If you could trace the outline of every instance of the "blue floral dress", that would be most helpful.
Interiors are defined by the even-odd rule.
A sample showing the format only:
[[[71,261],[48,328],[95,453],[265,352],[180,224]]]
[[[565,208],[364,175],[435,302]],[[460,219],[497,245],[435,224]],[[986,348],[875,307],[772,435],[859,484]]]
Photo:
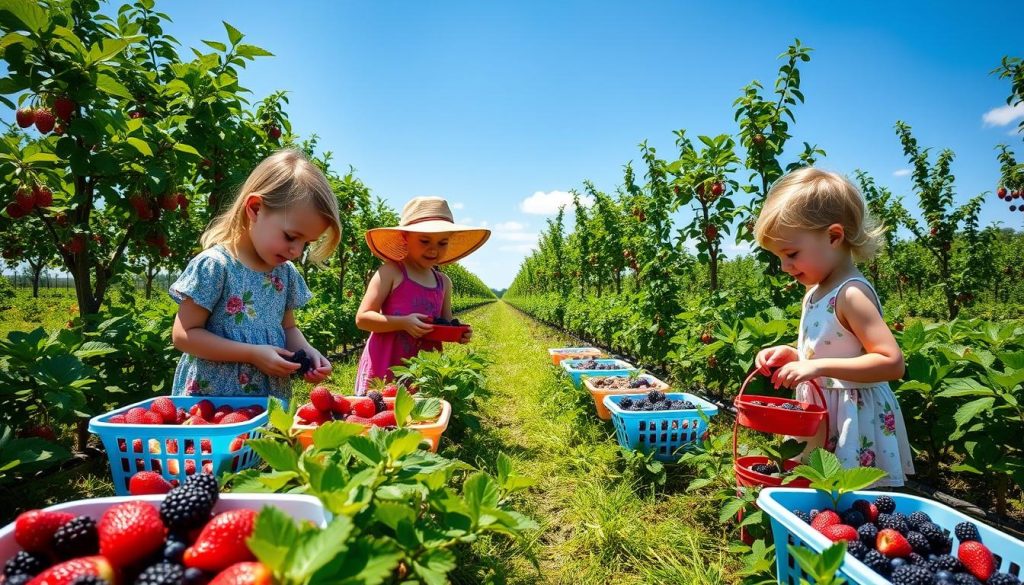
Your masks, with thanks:
[[[205,325],[207,330],[223,338],[250,344],[266,344],[285,348],[285,337],[282,321],[286,310],[302,306],[309,301],[312,295],[304,280],[292,263],[286,262],[265,273],[252,270],[230,255],[223,246],[217,245],[202,252],[192,259],[181,275],[169,288],[170,296],[179,304],[187,297],[211,313]],[[249,363],[209,361],[186,353],[181,357],[174,376],[172,395],[203,395],[226,396],[271,395],[286,399],[291,397],[290,378],[268,376]]]

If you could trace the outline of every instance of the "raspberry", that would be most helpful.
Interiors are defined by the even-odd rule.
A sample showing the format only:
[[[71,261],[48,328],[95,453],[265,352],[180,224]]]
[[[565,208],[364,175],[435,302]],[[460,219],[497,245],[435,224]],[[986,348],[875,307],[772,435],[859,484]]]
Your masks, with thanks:
[[[99,548],[99,540],[95,520],[87,516],[78,516],[62,526],[55,532],[53,543],[54,551],[60,560],[68,560],[74,558],[98,554]]]
[[[215,504],[219,497],[219,488],[217,480],[213,475],[205,473],[200,473],[189,477],[185,482],[184,487],[195,487],[207,493],[211,498]]]
[[[11,577],[18,575],[35,576],[49,566],[49,562],[44,556],[40,556],[24,551],[19,551],[12,557],[7,562],[4,567],[3,573],[6,578],[5,583],[9,583]]]
[[[182,581],[184,577],[184,569],[182,565],[172,563],[164,561],[148,567],[135,579],[135,585],[179,585]]]
[[[976,541],[981,542],[981,538],[976,525],[970,522],[961,522],[956,525],[954,531],[957,538],[960,542],[969,541]]]
[[[932,581],[932,573],[923,567],[912,565],[906,565],[898,568],[892,573],[891,582],[895,585],[930,585]]]
[[[891,514],[895,511],[895,502],[893,498],[889,496],[884,495],[878,497],[874,502],[880,513]]]
[[[172,531],[186,531],[203,526],[208,520],[214,504],[213,500],[205,490],[194,487],[181,486],[168,493],[161,505],[160,515],[165,525]]]
[[[931,522],[931,517],[926,513],[921,511],[917,511],[909,515],[907,521],[911,528],[915,530],[919,530],[919,526],[922,524]]]
[[[876,542],[878,531],[877,527],[872,524],[863,524],[858,529],[858,534],[861,541],[870,548],[874,547]]]

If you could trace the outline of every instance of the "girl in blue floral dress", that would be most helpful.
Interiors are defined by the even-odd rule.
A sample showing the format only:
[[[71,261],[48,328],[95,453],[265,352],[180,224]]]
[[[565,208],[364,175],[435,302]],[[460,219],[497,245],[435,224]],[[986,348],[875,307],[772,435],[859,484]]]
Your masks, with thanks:
[[[321,381],[331,373],[331,363],[318,351],[310,346],[296,325],[293,311],[307,302],[313,296],[292,261],[301,257],[309,245],[308,260],[318,264],[330,256],[340,240],[341,230],[335,196],[321,171],[296,150],[283,150],[263,160],[249,176],[231,207],[213,221],[200,240],[205,251],[193,258],[168,292],[180,306],[171,332],[175,347],[184,353],[175,372],[172,395],[269,395],[290,399],[290,376],[301,364],[286,360],[301,349],[310,359],[311,367],[304,377],[311,382]]]
[[[758,244],[781,259],[782,269],[808,288],[803,303],[797,347],[779,346],[764,349],[756,356],[755,365],[766,373],[772,371],[773,385],[796,388],[797,399],[817,403],[817,396],[803,383],[814,379],[822,386],[830,425],[809,442],[807,452],[818,446],[833,451],[845,467],[877,467],[889,474],[876,486],[901,486],[914,469],[908,438],[900,407],[887,381],[901,378],[905,368],[902,351],[882,317],[881,305],[873,288],[855,266],[855,261],[869,260],[877,250],[882,229],[872,225],[862,195],[848,180],[837,174],[806,167],[782,177],[770,190],[754,229]]]

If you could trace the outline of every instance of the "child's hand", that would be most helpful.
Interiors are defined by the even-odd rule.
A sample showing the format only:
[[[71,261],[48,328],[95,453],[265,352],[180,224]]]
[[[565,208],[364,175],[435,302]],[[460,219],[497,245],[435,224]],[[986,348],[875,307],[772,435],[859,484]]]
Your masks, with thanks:
[[[799,356],[795,348],[791,346],[781,345],[763,349],[757,355],[755,359],[755,365],[760,373],[767,375],[773,369],[798,360]]]
[[[433,326],[429,324],[426,320],[431,318],[427,315],[419,313],[412,313],[403,317],[403,322],[405,327],[402,329],[415,338],[419,338],[433,330]]]
[[[472,328],[470,327],[463,333],[462,337],[458,343],[465,344],[469,343],[472,337]]]
[[[305,380],[311,383],[317,383],[322,381],[329,377],[332,371],[332,366],[327,358],[323,356],[320,352],[311,346],[307,345],[303,348],[313,364],[311,368],[304,376]]]
[[[270,376],[281,377],[286,377],[291,375],[295,371],[300,368],[300,364],[288,361],[284,358],[289,357],[294,353],[285,349],[271,345],[257,345],[252,348],[250,361],[258,370]]]
[[[772,383],[777,390],[780,387],[794,388],[799,384],[820,377],[820,373],[813,360],[807,360],[803,361],[791,361],[775,371],[772,377]]]

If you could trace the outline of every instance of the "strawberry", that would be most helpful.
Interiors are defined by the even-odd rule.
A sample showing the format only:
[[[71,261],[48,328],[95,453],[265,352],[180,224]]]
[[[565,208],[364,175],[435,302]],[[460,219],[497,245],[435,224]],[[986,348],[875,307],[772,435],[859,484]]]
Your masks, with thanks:
[[[61,526],[74,518],[73,514],[58,512],[49,512],[41,510],[30,510],[19,515],[15,522],[15,541],[21,546],[24,551],[32,553],[44,552],[49,548],[54,534]]]
[[[27,128],[33,125],[35,121],[35,113],[33,109],[29,108],[22,108],[17,110],[16,115],[16,121],[19,127],[23,128]]]
[[[211,424],[208,420],[198,415],[194,415],[190,417],[182,424],[187,425],[207,425]]]
[[[991,575],[995,572],[995,563],[993,555],[989,549],[982,543],[975,541],[966,541],[960,543],[957,552],[957,556],[968,572],[981,581],[987,581]]]
[[[229,451],[232,452],[239,450],[244,446],[244,442],[245,440],[240,437],[237,437],[232,440],[229,447]]]
[[[164,397],[158,397],[150,406],[150,411],[158,414],[161,418],[163,423],[171,424],[175,424],[177,417],[177,412],[175,404],[170,398]]]
[[[160,474],[148,471],[140,471],[131,477],[129,484],[129,493],[132,495],[165,494],[172,489],[171,484],[164,479]]]
[[[371,425],[372,423],[371,419],[357,415],[353,414],[346,418],[345,422],[356,424],[361,424],[367,426]]]
[[[376,414],[376,406],[372,400],[368,398],[360,398],[353,401],[352,406],[352,412],[357,416],[369,419]]]
[[[226,414],[221,420],[219,424],[232,424],[244,422],[248,421],[250,418],[243,413],[238,411]]]
[[[397,396],[398,388],[396,384],[391,383],[386,385],[381,391],[382,396],[387,397],[393,397]]]
[[[842,524],[842,521],[839,515],[835,511],[828,509],[823,510],[812,520],[811,525],[817,531],[822,532],[829,526]]]
[[[387,410],[376,414],[369,420],[374,426],[383,427],[396,427],[396,420],[394,412]]]
[[[54,103],[53,104],[56,115],[62,120],[66,122],[70,121],[75,105],[73,101],[66,96],[61,96],[54,99]]]
[[[266,409],[260,405],[256,404],[248,407],[251,411],[253,417],[257,416],[263,413]]]
[[[164,420],[161,415],[151,411],[148,411],[142,414],[143,421],[142,424],[157,425],[163,424]]]
[[[147,502],[131,501],[112,506],[105,511],[97,523],[101,554],[106,557],[117,567],[124,567],[142,560],[163,547],[166,530],[157,508]]]
[[[234,408],[229,405],[221,405],[215,409],[214,413],[222,413],[226,415],[234,412]]]
[[[176,417],[174,423],[179,425],[184,423],[189,417],[188,413],[182,408],[178,408],[176,411]]]
[[[256,562],[243,562],[232,565],[217,575],[208,585],[273,585],[272,574],[262,563]]]
[[[160,204],[163,209],[167,211],[172,211],[178,208],[178,195],[175,193],[168,193],[163,196],[160,200]]]
[[[148,411],[142,408],[137,407],[130,409],[125,415],[125,423],[135,425],[144,424],[144,414]]]
[[[913,550],[911,546],[904,536],[896,530],[892,529],[884,529],[879,531],[876,540],[876,547],[879,553],[889,558],[900,557],[908,557]]]
[[[245,541],[252,535],[257,512],[253,510],[233,510],[216,515],[203,529],[195,543],[184,552],[183,561],[185,566],[211,572],[221,571],[236,563],[256,560]]]
[[[319,423],[325,422],[326,418],[323,412],[312,404],[307,403],[303,405],[298,409],[297,413],[300,418],[307,421]]]
[[[53,130],[56,121],[54,115],[49,109],[43,108],[39,108],[35,110],[35,125],[37,130],[42,134],[46,134]]]
[[[868,502],[867,500],[859,499],[854,502],[852,507],[856,510],[860,511],[867,521],[873,523],[877,521],[879,511],[875,504]]]
[[[80,576],[93,576],[98,577],[109,583],[116,583],[114,570],[107,558],[100,556],[89,556],[74,559],[57,564],[47,569],[29,581],[29,585],[67,585],[76,581]]]
[[[351,405],[348,399],[341,395],[332,395],[332,407],[331,409],[334,414],[343,416],[349,414],[351,411]]]
[[[210,401],[204,399],[195,404],[188,409],[188,414],[202,418],[210,421],[213,417],[213,413],[217,410]]]
[[[333,398],[329,389],[324,386],[317,386],[311,391],[309,396],[311,404],[319,410],[323,412],[329,412],[332,410],[333,402]]]
[[[119,414],[110,417],[107,422],[114,424],[123,424],[127,421],[125,415]]]
[[[827,526],[821,533],[834,542],[842,540],[847,541],[856,541],[859,537],[857,530],[851,526],[843,524],[834,524],[836,525]]]
[[[223,418],[228,415],[224,412],[215,412],[213,416],[209,421],[213,424],[220,424]]]
[[[202,454],[208,454],[212,452],[212,447],[210,439],[201,439],[200,446]]]

